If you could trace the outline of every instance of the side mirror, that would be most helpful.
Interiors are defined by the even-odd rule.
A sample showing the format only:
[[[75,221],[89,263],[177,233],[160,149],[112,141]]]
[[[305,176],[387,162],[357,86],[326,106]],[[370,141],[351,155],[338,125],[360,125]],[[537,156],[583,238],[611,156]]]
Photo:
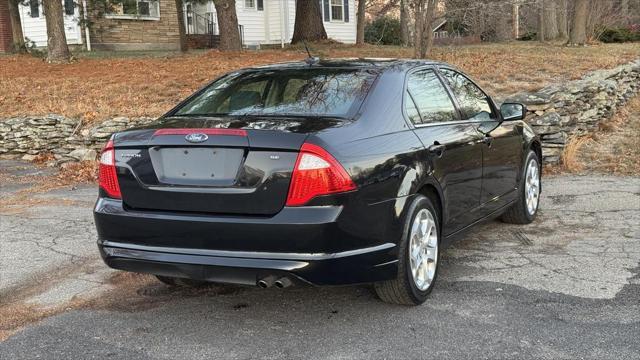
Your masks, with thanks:
[[[524,120],[527,111],[526,106],[520,103],[503,103],[500,108],[501,115],[504,121],[509,121]]]

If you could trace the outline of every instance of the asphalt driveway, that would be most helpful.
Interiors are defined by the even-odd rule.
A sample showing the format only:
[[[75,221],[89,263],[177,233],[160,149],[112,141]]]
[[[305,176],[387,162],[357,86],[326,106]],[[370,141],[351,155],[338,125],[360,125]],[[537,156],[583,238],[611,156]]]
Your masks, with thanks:
[[[168,288],[148,276],[128,275],[107,269],[98,259],[91,213],[95,190],[91,187],[66,188],[30,196],[38,200],[22,206],[18,203],[0,207],[0,316],[7,316],[8,310],[25,306],[33,312],[42,311],[42,320],[25,322],[11,328],[0,321],[6,340],[0,343],[0,359],[43,358],[107,358],[122,359],[145,358],[307,358],[312,359],[395,358],[640,358],[640,177],[552,176],[544,179],[541,212],[534,225],[516,226],[493,221],[476,228],[443,254],[438,282],[428,302],[420,307],[398,307],[379,302],[367,286],[320,288],[261,289],[242,287],[213,287],[197,290]],[[0,170],[10,175],[42,171],[21,163],[0,162]],[[8,199],[33,185],[27,183],[3,183],[0,195]]]

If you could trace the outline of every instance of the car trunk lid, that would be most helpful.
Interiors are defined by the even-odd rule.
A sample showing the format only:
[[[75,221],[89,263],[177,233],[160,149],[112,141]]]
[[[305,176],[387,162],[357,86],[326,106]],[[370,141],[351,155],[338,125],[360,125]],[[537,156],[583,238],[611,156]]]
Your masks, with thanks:
[[[268,216],[279,212],[285,204],[292,172],[295,165],[298,151],[309,133],[347,121],[326,119],[317,122],[313,119],[263,118],[241,119],[208,119],[165,119],[148,128],[138,129],[117,134],[114,140],[116,165],[124,205],[131,209],[181,212]]]

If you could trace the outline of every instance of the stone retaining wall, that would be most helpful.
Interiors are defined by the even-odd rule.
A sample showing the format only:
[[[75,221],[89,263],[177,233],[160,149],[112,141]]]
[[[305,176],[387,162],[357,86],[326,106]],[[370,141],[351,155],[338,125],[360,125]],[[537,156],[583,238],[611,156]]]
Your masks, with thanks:
[[[124,117],[118,117],[101,123],[95,127],[81,128],[80,121],[52,114],[39,117],[19,117],[0,120],[0,157],[14,158],[20,157],[26,160],[31,160],[39,153],[53,153],[56,159],[60,163],[71,161],[94,160],[99,152],[113,132],[117,132],[130,127],[139,126],[154,120],[153,118],[143,118],[131,119]]]
[[[599,123],[611,117],[615,110],[640,90],[640,60],[612,69],[592,72],[580,80],[548,86],[539,91],[531,93],[521,93],[508,97],[505,101],[521,102],[527,105],[529,111],[526,120],[542,138],[543,146],[543,155],[545,163],[558,163],[565,145],[570,137],[580,135],[596,129]],[[36,154],[52,152],[59,163],[71,161],[95,159],[99,151],[107,140],[111,133],[150,122],[152,118],[141,118],[133,119],[122,117],[111,119],[93,127],[82,127],[80,121],[57,115],[19,117],[0,120],[0,157],[21,157],[27,160],[34,158]]]
[[[580,80],[572,81],[562,84],[552,84],[539,91],[531,93],[521,93],[508,97],[504,102],[520,102],[527,105],[528,113],[526,120],[542,139],[543,154],[544,162],[553,164],[559,162],[564,148],[570,137],[582,135],[597,129],[598,125],[612,116],[617,108],[625,103],[633,96],[640,91],[640,59],[636,61],[613,69],[594,71]]]

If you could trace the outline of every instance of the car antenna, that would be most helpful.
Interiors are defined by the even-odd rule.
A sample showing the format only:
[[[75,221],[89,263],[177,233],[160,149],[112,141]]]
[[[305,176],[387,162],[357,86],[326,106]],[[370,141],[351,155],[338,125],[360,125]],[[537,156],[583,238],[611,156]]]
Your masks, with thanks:
[[[305,40],[303,39],[302,41],[304,45],[306,51],[309,57],[304,60],[308,65],[312,65],[316,64],[320,61],[319,57],[313,57],[309,49]]]

